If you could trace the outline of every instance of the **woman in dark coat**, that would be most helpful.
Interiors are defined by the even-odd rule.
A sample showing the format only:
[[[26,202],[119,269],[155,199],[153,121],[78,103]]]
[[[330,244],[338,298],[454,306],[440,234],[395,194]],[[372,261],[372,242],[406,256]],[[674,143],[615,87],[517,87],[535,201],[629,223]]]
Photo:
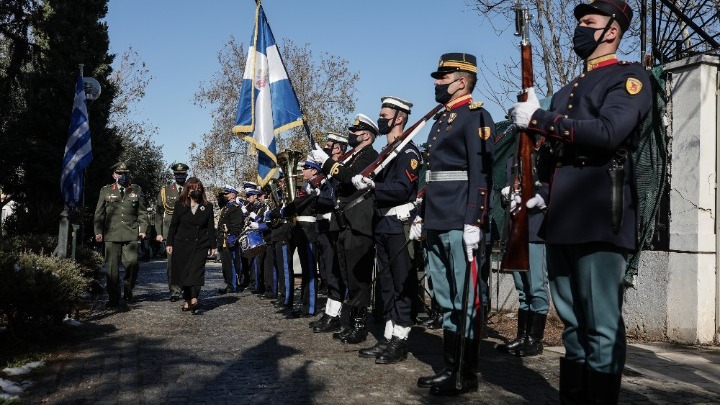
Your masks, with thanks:
[[[181,310],[197,313],[199,306],[198,297],[205,280],[205,263],[208,255],[214,255],[216,244],[213,205],[207,201],[204,187],[199,179],[194,176],[187,180],[184,188],[175,205],[173,215],[170,224],[166,250],[171,256],[173,271],[171,277],[172,284],[182,286],[185,303]]]

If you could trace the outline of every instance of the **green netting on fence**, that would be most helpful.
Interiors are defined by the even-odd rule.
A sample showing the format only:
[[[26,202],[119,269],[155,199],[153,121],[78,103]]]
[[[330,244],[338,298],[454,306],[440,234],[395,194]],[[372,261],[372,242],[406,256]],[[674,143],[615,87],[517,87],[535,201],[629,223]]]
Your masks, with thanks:
[[[639,224],[638,243],[640,251],[648,249],[656,227],[656,220],[666,183],[668,163],[667,132],[662,119],[665,113],[666,103],[665,76],[661,66],[649,71],[654,97],[654,105],[643,121],[640,141],[637,149],[633,155],[636,167]],[[515,138],[511,132],[510,121],[496,122],[496,137],[493,172],[494,191],[491,215],[493,223],[493,236],[498,240],[504,225],[505,211],[500,202],[500,191],[507,183],[506,163],[509,157],[515,152]],[[632,286],[638,271],[639,254],[630,255],[625,280],[627,285]]]

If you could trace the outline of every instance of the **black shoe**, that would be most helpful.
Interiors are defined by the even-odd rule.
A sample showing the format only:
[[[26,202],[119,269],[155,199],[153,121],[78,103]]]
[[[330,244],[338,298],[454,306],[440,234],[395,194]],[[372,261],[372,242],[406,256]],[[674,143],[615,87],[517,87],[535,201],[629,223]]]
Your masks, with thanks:
[[[376,358],[375,363],[378,364],[390,364],[399,362],[407,358],[407,348],[406,339],[401,339],[394,335],[388,344],[385,351],[379,354]]]
[[[450,376],[441,383],[431,386],[429,392],[431,395],[446,396],[455,396],[472,391],[476,391],[478,388],[478,379],[476,374],[472,373],[463,373],[461,376],[461,387],[458,389],[456,385],[457,381],[457,372],[453,372]]]
[[[124,295],[124,300],[129,303],[133,301],[133,295],[132,291],[128,290],[125,290]]]
[[[171,295],[169,300],[172,302],[176,302],[179,301],[180,297],[176,295]]]
[[[366,341],[368,332],[365,328],[361,328],[353,327],[348,335],[343,339],[341,339],[341,342],[349,344],[358,344]]]
[[[201,309],[199,301],[192,305],[192,303],[189,307],[189,309],[192,315],[197,315],[200,313],[200,309]]]
[[[351,332],[352,328],[348,327],[341,327],[341,330],[337,332],[333,333],[333,338],[336,339],[343,341]]]
[[[383,336],[374,346],[367,348],[359,350],[358,356],[362,358],[377,358],[380,354],[384,353],[387,348],[389,341]]]
[[[105,308],[117,308],[119,304],[119,302],[117,301],[107,301],[105,304]]]
[[[341,323],[339,315],[334,317],[324,314],[320,320],[316,322],[313,328],[313,333],[321,333],[339,331],[341,328]]]
[[[308,324],[311,329],[315,327],[317,325],[321,323],[327,322],[327,318],[330,316],[325,313],[324,313],[320,319],[311,321]]]
[[[218,294],[222,295],[230,293],[235,293],[235,289],[234,291],[230,286],[225,286],[227,287],[223,288],[217,290]]]

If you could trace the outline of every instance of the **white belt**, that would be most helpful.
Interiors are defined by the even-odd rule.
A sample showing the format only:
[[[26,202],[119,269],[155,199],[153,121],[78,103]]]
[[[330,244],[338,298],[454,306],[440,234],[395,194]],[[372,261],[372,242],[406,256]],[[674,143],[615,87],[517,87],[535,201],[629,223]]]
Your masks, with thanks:
[[[429,171],[429,169],[426,173],[426,182],[441,181],[468,181],[468,176],[466,171]]]
[[[296,219],[299,222],[311,222],[313,223],[317,221],[316,217],[312,216],[297,216]]]
[[[318,219],[316,220],[330,220],[332,215],[332,212],[328,212],[323,214],[318,214],[316,218]]]
[[[415,206],[414,202],[410,202],[405,204],[391,208],[384,216],[396,216],[400,220],[407,220],[410,216],[410,212]]]

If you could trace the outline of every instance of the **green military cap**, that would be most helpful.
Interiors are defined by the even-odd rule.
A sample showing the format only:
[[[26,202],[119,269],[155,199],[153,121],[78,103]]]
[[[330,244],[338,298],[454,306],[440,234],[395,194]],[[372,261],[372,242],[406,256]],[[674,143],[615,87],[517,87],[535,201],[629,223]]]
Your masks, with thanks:
[[[176,163],[171,166],[171,170],[175,173],[185,173],[189,170],[189,166],[183,163]]]
[[[113,171],[117,173],[125,173],[129,172],[129,168],[127,164],[124,162],[119,162],[112,166]]]

